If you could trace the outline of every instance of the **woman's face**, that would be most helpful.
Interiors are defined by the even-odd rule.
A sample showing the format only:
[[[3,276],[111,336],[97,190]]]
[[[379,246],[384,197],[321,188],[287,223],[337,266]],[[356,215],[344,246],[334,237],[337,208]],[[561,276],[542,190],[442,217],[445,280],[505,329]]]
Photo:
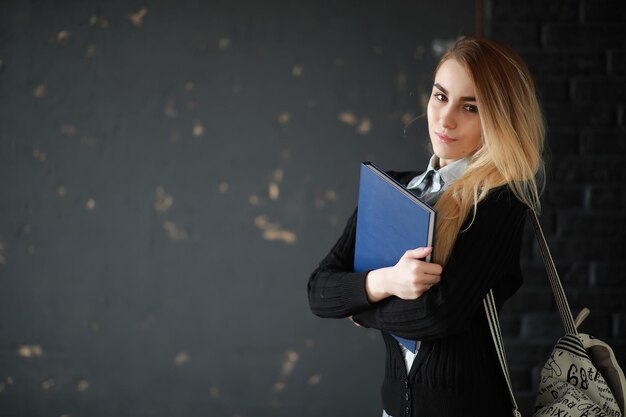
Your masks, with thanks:
[[[427,107],[427,113],[429,133],[434,152],[440,160],[440,167],[472,154],[479,149],[482,143],[481,136],[481,127],[476,97],[475,86],[465,67],[455,60],[447,59],[439,68],[436,74],[432,92]]]

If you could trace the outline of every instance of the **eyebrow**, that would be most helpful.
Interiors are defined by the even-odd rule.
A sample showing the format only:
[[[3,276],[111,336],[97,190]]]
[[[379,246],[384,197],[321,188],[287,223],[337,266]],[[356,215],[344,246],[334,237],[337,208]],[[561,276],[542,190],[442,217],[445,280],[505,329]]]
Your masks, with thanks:
[[[444,87],[437,83],[434,83],[434,86],[440,90],[445,94],[447,95],[449,94],[447,90]],[[466,96],[464,97],[460,97],[461,101],[476,101],[476,97]]]

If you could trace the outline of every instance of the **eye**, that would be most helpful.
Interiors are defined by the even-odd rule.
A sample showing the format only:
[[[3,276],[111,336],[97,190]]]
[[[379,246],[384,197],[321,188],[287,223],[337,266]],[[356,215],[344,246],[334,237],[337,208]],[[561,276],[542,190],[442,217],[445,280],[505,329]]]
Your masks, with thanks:
[[[432,95],[438,100],[441,101],[447,101],[447,98],[443,93],[437,92]]]
[[[466,104],[464,107],[464,109],[472,113],[478,113],[478,107],[474,105]]]

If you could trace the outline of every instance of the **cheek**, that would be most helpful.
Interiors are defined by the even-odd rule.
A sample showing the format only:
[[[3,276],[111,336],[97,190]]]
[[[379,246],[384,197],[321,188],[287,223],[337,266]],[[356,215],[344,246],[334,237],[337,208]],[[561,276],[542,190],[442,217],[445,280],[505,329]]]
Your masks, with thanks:
[[[480,144],[481,140],[481,125],[479,120],[476,116],[476,120],[472,120],[468,125],[468,131],[467,129],[468,137],[472,139],[470,140],[476,144]]]
[[[427,113],[427,117],[429,128],[433,127],[432,123],[432,119],[433,121],[436,111],[434,104],[431,99],[430,99],[427,104],[426,113]]]

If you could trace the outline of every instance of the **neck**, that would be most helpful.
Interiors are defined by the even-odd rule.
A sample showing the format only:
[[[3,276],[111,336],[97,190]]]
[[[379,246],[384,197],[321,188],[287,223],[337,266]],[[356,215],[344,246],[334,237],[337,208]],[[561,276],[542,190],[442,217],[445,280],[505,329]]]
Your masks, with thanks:
[[[438,165],[437,169],[440,169],[456,161],[457,160],[447,159],[443,159],[439,158],[438,161]]]

